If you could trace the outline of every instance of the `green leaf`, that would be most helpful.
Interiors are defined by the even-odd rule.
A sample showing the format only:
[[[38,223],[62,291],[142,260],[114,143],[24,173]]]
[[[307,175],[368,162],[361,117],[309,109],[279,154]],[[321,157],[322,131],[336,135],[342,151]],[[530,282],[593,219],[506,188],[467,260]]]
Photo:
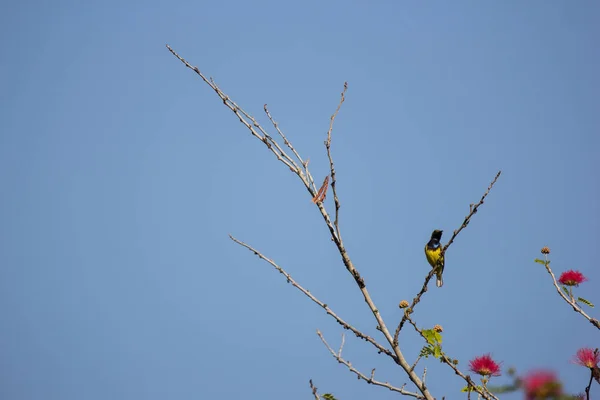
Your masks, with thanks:
[[[433,329],[423,329],[422,332],[423,336],[427,341],[430,345],[436,345],[442,342],[442,335],[438,332]]]
[[[475,390],[473,386],[468,385],[468,386],[463,387],[461,390],[461,392],[470,392]],[[482,390],[484,389],[479,385],[477,385],[477,389]]]
[[[579,298],[577,300],[582,303],[586,304],[588,306],[593,308],[594,306],[594,304],[593,304],[589,301],[581,297],[577,297]]]
[[[423,337],[426,339],[429,344],[433,345],[436,343],[436,339],[435,336],[436,332],[432,329],[425,329],[423,330],[422,331]]]
[[[423,357],[427,358],[434,353],[430,346],[425,346],[421,349],[420,354],[420,356]]]
[[[534,262],[539,263],[545,266],[547,262],[549,265],[550,261],[547,261],[536,258],[535,260],[534,258]]]
[[[566,286],[562,286],[563,291],[567,294],[566,295],[570,297],[571,295],[571,294],[567,288]]]
[[[433,351],[433,356],[438,359],[440,358],[442,354],[441,347],[439,345],[435,345]]]
[[[322,395],[322,398],[326,400],[337,400],[332,394],[328,393]]]

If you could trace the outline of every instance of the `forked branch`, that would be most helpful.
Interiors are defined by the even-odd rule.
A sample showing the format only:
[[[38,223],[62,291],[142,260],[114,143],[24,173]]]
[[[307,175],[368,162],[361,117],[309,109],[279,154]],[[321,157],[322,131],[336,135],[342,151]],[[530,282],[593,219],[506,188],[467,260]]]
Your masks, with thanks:
[[[330,170],[332,181],[331,185],[334,198],[335,210],[335,219],[334,223],[337,235],[339,240],[342,241],[339,226],[339,215],[340,203],[339,199],[337,195],[336,184],[336,172],[334,164],[331,153],[331,136],[335,119],[341,108],[341,107],[345,100],[345,94],[349,85],[345,81],[343,92],[342,90],[340,101],[334,113],[330,118],[330,125],[327,134],[327,139],[325,142],[327,153],[330,165]]]
[[[469,214],[464,219],[462,224],[458,229],[454,231],[452,236],[448,243],[442,248],[442,255],[443,255],[461,231],[466,228],[470,221],[472,216],[476,213],[479,207],[483,204],[485,199],[500,176],[502,171],[498,171],[495,177],[477,204],[471,204]],[[428,289],[428,284],[435,273],[435,269],[432,269],[427,276],[421,289],[414,298],[410,306],[400,322],[394,334],[394,343],[397,343],[399,334],[407,319],[407,316],[414,311],[414,307],[419,303],[422,296]]]
[[[384,382],[378,381],[374,379],[375,369],[372,369],[370,376],[368,376],[358,370],[348,361],[344,359],[341,355],[343,344],[342,345],[339,352],[337,354],[335,351],[327,342],[324,338],[321,332],[317,329],[317,334],[334,358],[340,363],[346,366],[352,373],[356,374],[358,378],[376,386],[384,387],[392,391],[400,393],[407,396],[413,397],[419,399],[424,399],[424,397],[418,393],[410,392],[404,389],[405,384],[401,387],[396,387],[392,385],[388,382]]]
[[[291,156],[288,155],[281,147],[251,115],[244,110],[219,88],[212,78],[207,79],[198,67],[193,66],[178,54],[168,45],[166,45],[167,49],[187,67],[195,72],[220,98],[225,106],[231,110],[237,117],[242,124],[250,131],[252,135],[265,144],[265,145],[275,156],[280,161],[300,178],[312,197],[316,194],[311,186],[312,177],[307,171],[306,175],[303,170],[308,170],[308,164],[303,162],[303,168],[299,167]]]
[[[396,361],[395,355],[389,350],[380,344],[371,337],[363,333],[338,316],[329,306],[318,299],[309,291],[296,282],[285,270],[273,261],[251,246],[229,235],[230,239],[236,243],[246,248],[263,260],[270,264],[286,278],[288,283],[290,283],[311,300],[325,310],[327,314],[333,317],[344,329],[352,331],[356,336],[370,343],[377,348],[379,353],[384,353]]]
[[[306,176],[307,176],[314,191],[317,190],[315,185],[314,180],[308,168],[309,160],[304,161],[300,155],[293,146],[291,142],[287,139],[285,135],[279,127],[279,125],[273,118],[270,113],[266,103],[264,106],[264,111],[276,130],[283,140],[285,145],[289,148],[304,168]]]

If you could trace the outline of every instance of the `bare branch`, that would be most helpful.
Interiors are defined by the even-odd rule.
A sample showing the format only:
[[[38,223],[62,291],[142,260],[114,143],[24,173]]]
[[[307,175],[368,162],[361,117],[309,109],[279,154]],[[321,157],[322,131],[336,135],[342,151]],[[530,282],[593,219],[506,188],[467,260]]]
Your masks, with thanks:
[[[470,204],[470,212],[463,221],[462,225],[458,229],[454,231],[452,237],[442,250],[442,257],[457,236],[469,223],[471,218],[477,211],[479,207],[483,204],[485,199],[500,176],[502,171],[499,171],[478,203],[474,205]],[[412,301],[412,303],[405,313],[396,330],[394,336],[394,343],[398,343],[398,338],[400,331],[406,322],[407,316],[414,312],[414,307],[419,303],[422,296],[428,289],[428,283],[435,273],[435,269],[432,269],[427,276],[421,289]]]
[[[396,356],[389,350],[384,347],[368,335],[366,335],[342,319],[334,312],[329,307],[329,306],[318,299],[308,290],[304,288],[299,284],[281,267],[272,260],[263,255],[263,254],[249,245],[241,241],[230,235],[229,234],[230,239],[251,251],[261,259],[267,262],[280,272],[287,280],[290,283],[296,288],[321,307],[341,325],[344,329],[352,331],[356,336],[370,343],[376,347],[379,353],[384,353],[396,361]]]
[[[311,378],[309,381],[310,387],[312,391],[313,395],[315,399],[316,400],[320,400],[320,396],[319,396],[317,391],[317,387],[313,385],[313,382]]]
[[[335,219],[334,223],[336,231],[337,236],[340,242],[342,241],[339,226],[339,215],[340,203],[339,199],[337,195],[336,186],[336,174],[333,160],[331,154],[331,135],[333,128],[334,121],[341,108],[342,105],[345,100],[345,94],[349,85],[345,81],[343,91],[341,95],[340,101],[337,108],[332,116],[331,115],[329,129],[327,133],[327,139],[325,142],[325,144],[330,165],[330,169],[332,181],[332,184],[331,184],[334,197],[335,209]]]
[[[338,353],[338,357],[341,357],[344,344],[345,344],[345,336],[342,332],[342,337],[340,347]]]
[[[470,212],[464,219],[462,224],[459,229],[454,231],[452,236],[449,241],[442,250],[442,257],[446,251],[460,232],[465,228],[466,228],[469,223],[471,218],[477,211],[479,206],[483,204],[485,199],[500,176],[503,171],[499,171],[489,186],[487,190],[483,195],[478,203],[474,205],[472,203],[470,206]]]
[[[550,263],[548,259],[547,254],[544,254],[545,260],[545,267],[547,271],[551,277],[554,285],[559,295],[570,305],[571,305],[574,311],[580,314],[584,317],[593,325],[600,330],[600,322],[596,319],[591,317],[579,306],[574,298],[568,298],[565,293],[561,290],[558,284],[555,276],[553,272],[550,267]]]
[[[312,187],[315,192],[317,191],[315,183],[313,178],[308,168],[308,160],[304,161],[297,151],[296,151],[291,142],[287,140],[286,136],[284,134],[280,129],[278,123],[274,120],[269,111],[266,103],[264,106],[264,111],[276,130],[284,141],[284,143],[293,153],[304,168],[306,175],[311,183]]]
[[[411,371],[415,371],[414,370],[416,367],[418,363],[421,359],[422,358],[421,355],[419,355],[411,367]]]
[[[318,329],[317,334],[335,359],[340,363],[344,365],[360,379],[365,381],[370,384],[387,388],[392,391],[400,393],[404,395],[413,397],[419,399],[424,399],[424,397],[416,393],[406,391],[403,387],[400,388],[393,386],[387,382],[381,382],[374,379],[374,368],[371,372],[370,378],[362,373],[352,366],[350,362],[347,361],[337,354],[336,353],[331,346],[327,343],[322,334]]]
[[[169,51],[187,67],[199,75],[206,84],[213,89],[223,102],[225,106],[231,110],[238,118],[240,122],[250,130],[251,134],[265,144],[268,149],[274,154],[276,158],[284,164],[302,180],[312,197],[314,193],[310,183],[310,178],[307,178],[303,171],[294,161],[261,126],[252,116],[240,107],[227,95],[219,88],[212,78],[208,79],[202,74],[198,68],[193,66],[178,54],[168,45],[166,45]]]

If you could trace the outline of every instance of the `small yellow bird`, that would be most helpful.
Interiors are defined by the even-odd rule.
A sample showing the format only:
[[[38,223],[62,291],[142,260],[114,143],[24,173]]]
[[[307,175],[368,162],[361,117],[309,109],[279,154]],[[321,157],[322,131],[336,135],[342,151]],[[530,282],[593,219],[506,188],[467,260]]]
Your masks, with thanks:
[[[440,241],[442,236],[443,230],[434,230],[431,235],[429,242],[425,245],[425,252],[427,260],[432,267],[432,268],[437,269],[436,274],[437,279],[436,283],[437,287],[443,287],[443,281],[442,276],[444,268],[445,262],[444,258],[441,254],[442,248]]]

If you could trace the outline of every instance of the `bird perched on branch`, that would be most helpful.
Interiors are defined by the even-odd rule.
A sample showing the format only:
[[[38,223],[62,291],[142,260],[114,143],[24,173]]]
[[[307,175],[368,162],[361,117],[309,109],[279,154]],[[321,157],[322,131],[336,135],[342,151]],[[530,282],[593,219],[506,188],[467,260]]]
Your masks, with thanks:
[[[436,275],[437,279],[436,283],[437,287],[443,287],[443,281],[442,276],[444,268],[445,263],[444,256],[440,253],[442,253],[442,247],[440,241],[442,236],[443,230],[434,230],[431,235],[431,237],[425,247],[425,252],[427,260],[432,267],[432,268],[436,269]]]

